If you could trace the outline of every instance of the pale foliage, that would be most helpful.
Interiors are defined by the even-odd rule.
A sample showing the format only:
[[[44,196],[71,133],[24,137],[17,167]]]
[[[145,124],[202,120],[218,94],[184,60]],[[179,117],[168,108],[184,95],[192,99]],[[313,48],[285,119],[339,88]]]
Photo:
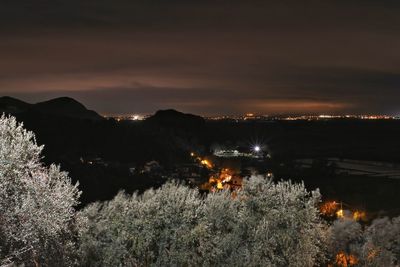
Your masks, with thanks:
[[[378,267],[383,266],[398,266],[400,263],[400,217],[391,219],[387,218],[382,218],[374,220],[371,225],[363,227],[357,222],[351,219],[339,219],[335,221],[329,229],[330,231],[330,235],[329,254],[333,256],[341,252],[342,252],[356,256],[359,266],[374,266]]]
[[[252,177],[237,195],[233,196],[228,192],[211,193],[206,196],[200,196],[196,190],[174,183],[168,183],[158,190],[150,190],[141,195],[127,196],[121,192],[114,200],[106,203],[89,205],[81,215],[88,218],[88,227],[82,233],[81,257],[83,266],[243,266],[314,266],[322,256],[325,238],[324,225],[319,218],[316,206],[320,199],[319,192],[308,193],[303,186],[286,182],[275,183],[260,177]]]
[[[341,252],[351,253],[354,252],[355,248],[360,247],[363,241],[363,230],[361,225],[356,221],[352,219],[348,218],[342,218],[344,219],[339,219],[333,222],[329,229],[330,231],[330,238],[331,236],[329,247],[329,255],[334,256]]]
[[[339,219],[329,227],[321,220],[317,207],[321,197],[318,191],[307,192],[303,184],[284,182],[275,183],[262,177],[254,176],[245,181],[242,189],[234,193],[223,191],[202,195],[196,190],[174,182],[168,182],[158,190],[148,190],[141,195],[135,194],[129,196],[120,192],[112,201],[92,204],[77,214],[74,209],[78,202],[79,193],[77,185],[73,186],[67,174],[54,165],[46,167],[40,162],[42,147],[37,145],[33,133],[24,130],[14,117],[0,117],[0,267],[4,264],[32,266],[70,266],[78,264],[83,266],[319,266],[335,260],[335,255],[342,253],[354,255],[359,266],[398,266],[400,262],[400,217],[392,219],[385,218],[374,220],[370,226],[364,226],[351,219]]]
[[[369,266],[396,266],[400,265],[400,217],[396,217],[391,220],[387,218],[383,218],[375,220],[373,222],[370,226],[366,228],[365,233],[365,243],[362,249],[363,254],[366,262]],[[374,257],[370,257],[373,255],[370,253],[374,253]]]
[[[71,265],[73,260],[72,256],[74,249],[74,236],[76,232],[74,218],[75,211],[74,207],[78,202],[79,193],[77,185],[73,186],[67,174],[60,171],[59,167],[52,165],[48,168],[42,165],[40,155],[43,147],[37,145],[33,133],[25,130],[22,124],[17,123],[14,117],[7,117],[3,115],[0,119],[0,263],[24,263],[28,265]]]

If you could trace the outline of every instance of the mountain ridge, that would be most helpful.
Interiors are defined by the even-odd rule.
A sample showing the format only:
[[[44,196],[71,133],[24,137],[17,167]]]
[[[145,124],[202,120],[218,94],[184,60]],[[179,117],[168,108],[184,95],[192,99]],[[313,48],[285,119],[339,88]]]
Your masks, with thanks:
[[[94,111],[86,108],[83,104],[72,98],[68,97],[60,97],[32,104],[23,101],[9,96],[0,97],[0,113],[5,113],[13,115],[19,114],[34,115],[41,115],[56,116],[74,118],[80,119],[97,120],[103,120],[104,118],[100,115]]]
[[[200,116],[195,115],[178,111],[174,109],[168,109],[164,110],[159,110],[152,116],[146,119],[146,123],[155,124],[172,127],[178,126],[183,127],[185,126],[191,128],[196,127],[200,127],[204,126],[205,122],[204,118]]]
[[[3,112],[6,113],[13,114],[20,113],[30,108],[32,104],[30,104],[19,99],[8,96],[2,96],[4,97],[0,97],[0,112],[3,113]]]

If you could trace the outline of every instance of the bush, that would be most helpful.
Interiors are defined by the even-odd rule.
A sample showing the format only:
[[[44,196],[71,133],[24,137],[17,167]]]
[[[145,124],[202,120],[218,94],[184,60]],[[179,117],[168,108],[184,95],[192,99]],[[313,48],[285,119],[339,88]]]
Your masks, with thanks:
[[[325,226],[319,217],[316,206],[320,199],[319,192],[308,193],[302,185],[285,182],[275,183],[260,177],[251,177],[245,184],[243,189],[234,196],[229,192],[223,191],[202,196],[196,190],[170,181],[159,189],[146,191],[143,195],[126,196],[123,192],[109,202],[92,204],[82,211],[82,216],[88,217],[88,227],[82,232],[81,257],[83,266],[239,266],[247,265],[254,266],[314,266],[323,258],[325,239]]]
[[[22,124],[18,124],[14,118],[2,115],[0,119],[0,264],[18,264],[23,263],[27,266],[37,265],[46,266],[64,266],[73,265],[75,261],[74,254],[76,250],[76,227],[74,206],[78,203],[79,192],[76,185],[72,186],[68,176],[65,172],[61,172],[59,167],[52,165],[48,168],[42,165],[40,155],[43,147],[36,144],[34,134],[24,129]]]
[[[332,257],[330,262],[338,261],[337,255],[347,255],[347,258],[342,256],[339,260],[345,265],[354,266],[350,264],[350,254],[357,266],[398,266],[400,262],[400,217],[391,219],[387,218],[380,218],[375,220],[368,226],[363,227],[357,222],[348,218],[339,219],[332,224],[329,229],[330,234],[329,253]]]

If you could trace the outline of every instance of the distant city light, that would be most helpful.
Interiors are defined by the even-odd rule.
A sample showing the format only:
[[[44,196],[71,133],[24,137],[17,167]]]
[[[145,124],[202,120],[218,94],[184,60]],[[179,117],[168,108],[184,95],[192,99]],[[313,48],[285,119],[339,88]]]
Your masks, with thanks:
[[[321,114],[319,115],[302,115],[294,116],[278,115],[274,116],[264,115],[259,115],[251,113],[247,113],[247,114],[235,116],[229,116],[223,115],[225,116],[204,117],[209,120],[232,120],[238,122],[250,120],[263,121],[279,121],[281,120],[286,121],[303,120],[307,121],[330,120],[335,120],[346,119],[353,120],[351,119],[364,120],[389,120],[400,119],[400,116],[393,116],[381,114],[373,115],[354,114],[338,115]]]
[[[151,115],[133,114],[128,114],[124,115],[107,115],[104,117],[108,118],[112,118],[119,122],[120,121],[140,121],[144,120],[150,116]]]
[[[203,159],[205,160],[201,160],[200,163],[205,166],[209,168],[212,168],[213,167],[211,162],[207,161],[209,160]]]
[[[343,209],[339,209],[336,213],[336,216],[339,218],[344,218],[345,217],[344,214],[344,210]]]
[[[261,149],[260,146],[256,145],[255,147],[254,145],[254,151],[256,152],[260,152]]]

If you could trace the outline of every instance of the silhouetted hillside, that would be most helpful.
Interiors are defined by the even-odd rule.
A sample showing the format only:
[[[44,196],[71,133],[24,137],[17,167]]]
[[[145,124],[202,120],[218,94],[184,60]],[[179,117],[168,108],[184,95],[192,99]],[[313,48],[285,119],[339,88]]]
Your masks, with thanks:
[[[54,99],[47,101],[38,103],[32,106],[28,111],[34,113],[48,114],[67,117],[74,118],[86,119],[95,120],[101,120],[104,118],[98,114],[94,111],[86,109],[86,107],[77,101],[71,98],[67,97],[62,97]]]
[[[170,109],[168,110],[162,110],[158,111],[151,117],[144,121],[143,128],[155,137],[156,145],[165,148],[160,151],[164,158],[172,158],[167,155],[173,151],[175,152],[173,154],[179,155],[184,158],[188,153],[188,151],[197,150],[204,150],[204,134],[207,133],[205,120],[201,117],[195,115],[182,113],[175,110]]]
[[[0,113],[6,112],[5,113],[13,114],[20,113],[29,109],[32,105],[18,99],[7,96],[3,96],[5,97],[0,97]]]
[[[202,127],[205,125],[205,121],[202,117],[190,114],[183,113],[172,109],[167,110],[159,110],[152,116],[146,120],[146,123],[166,127],[195,128]]]
[[[35,104],[30,104],[14,98],[5,96],[0,98],[0,112],[3,112],[15,115],[18,114],[23,114],[23,116],[55,116],[73,118],[78,119],[99,120],[103,120],[103,117],[98,114],[94,111],[89,110],[83,105],[77,101],[71,98],[67,97],[62,97]]]
[[[397,188],[394,182],[381,179],[370,179],[360,187],[354,181],[360,182],[366,177],[339,176],[328,168],[322,167],[323,173],[314,169],[300,173],[293,162],[297,159],[316,159],[334,157],[339,158],[391,162],[400,163],[399,149],[400,121],[380,120],[376,121],[362,120],[312,121],[286,121],[266,122],[248,121],[244,122],[222,121],[206,121],[201,117],[172,110],[159,111],[145,121],[122,121],[99,119],[99,115],[86,109],[83,105],[70,98],[60,98],[32,105],[9,97],[1,97],[0,102],[0,109],[15,115],[19,121],[23,121],[26,128],[34,132],[39,144],[44,144],[44,162],[49,163],[60,163],[63,170],[69,172],[74,182],[80,181],[80,189],[84,192],[81,200],[83,204],[98,200],[110,199],[121,189],[131,192],[159,185],[165,180],[140,173],[130,174],[130,168],[142,168],[147,162],[155,160],[166,170],[174,170],[175,166],[191,163],[190,151],[205,157],[210,154],[214,144],[224,147],[250,147],[256,142],[260,142],[268,147],[273,157],[276,177],[293,179],[297,177],[306,181],[306,185],[313,189],[318,186],[327,197],[334,196],[340,199],[346,199],[346,180],[357,192],[361,203],[368,200],[364,195],[383,204],[385,197],[374,199],[374,193],[367,191],[367,187],[373,189],[377,188],[388,198],[397,195],[388,189]],[[101,164],[90,164],[86,162],[98,160]],[[371,209],[375,208],[368,204]]]

